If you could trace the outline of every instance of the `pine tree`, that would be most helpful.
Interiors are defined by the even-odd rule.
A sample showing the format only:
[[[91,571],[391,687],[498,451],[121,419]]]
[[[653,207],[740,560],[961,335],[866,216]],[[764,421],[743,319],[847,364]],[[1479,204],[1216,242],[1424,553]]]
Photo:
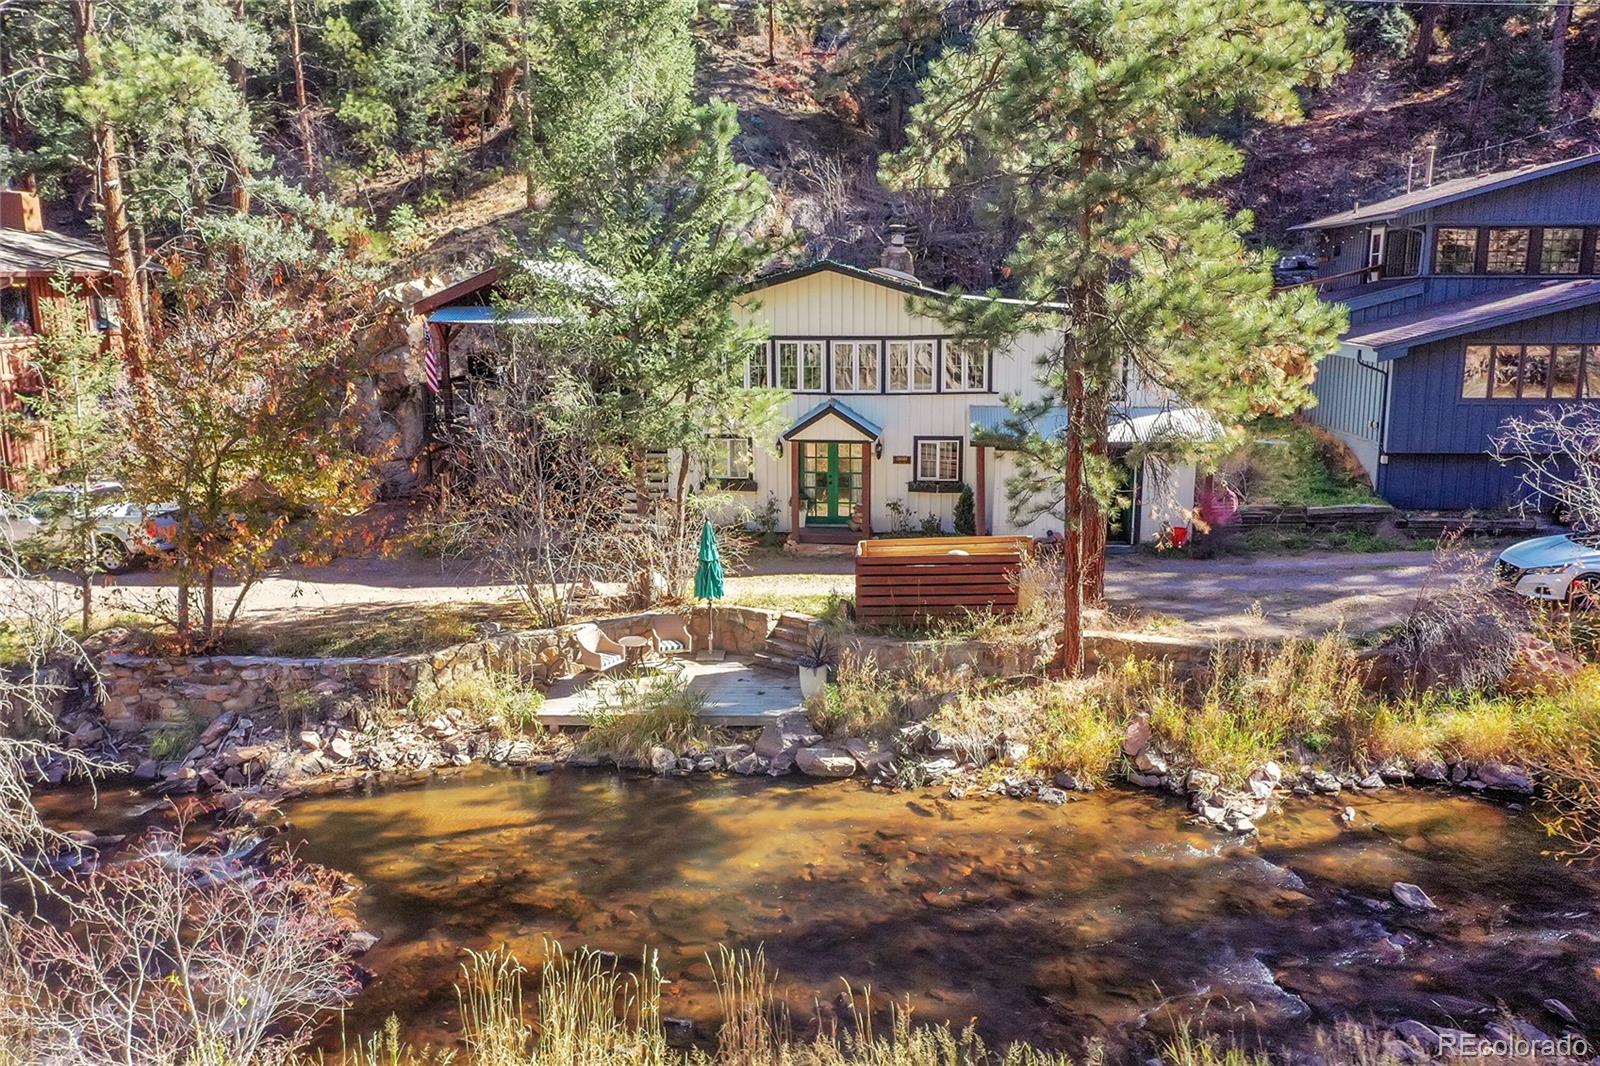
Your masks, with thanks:
[[[1251,221],[1205,193],[1242,166],[1241,153],[1206,131],[1207,124],[1242,114],[1285,119],[1298,114],[1297,86],[1330,75],[1344,65],[1343,26],[1294,0],[1091,0],[1081,5],[1018,4],[978,25],[969,46],[947,52],[932,66],[908,131],[908,147],[886,160],[885,179],[901,187],[966,188],[1020,234],[1004,261],[1021,303],[968,305],[960,329],[995,341],[1025,329],[1056,330],[1062,341],[1040,366],[1040,380],[1067,410],[1065,440],[1029,435],[1026,450],[1037,488],[1048,489],[1066,523],[1062,666],[1075,671],[1081,663],[1081,619],[1084,594],[1098,595],[1105,535],[1099,502],[1110,497],[1106,457],[1109,396],[1130,368],[1227,420],[1305,405],[1316,360],[1333,348],[1343,316],[1304,290],[1273,296],[1268,261],[1243,242]]]
[[[646,28],[616,26],[618,51],[602,55],[590,43],[549,40],[534,93],[541,119],[530,140],[531,162],[551,205],[529,216],[536,261],[570,261],[578,270],[526,271],[512,284],[512,301],[522,306],[556,307],[569,324],[561,344],[588,353],[595,393],[606,411],[614,442],[633,458],[636,478],[642,479],[646,452],[668,451],[678,457],[669,494],[677,538],[690,516],[690,469],[707,457],[720,434],[765,439],[777,411],[776,396],[769,390],[744,388],[743,369],[755,335],[735,320],[734,305],[744,286],[776,247],[766,231],[772,212],[769,185],[760,174],[733,159],[732,143],[739,126],[734,108],[719,102],[696,106],[692,96],[693,51],[688,32],[694,6],[686,0],[653,1],[635,11]],[[602,85],[631,69],[635,80],[619,95],[583,92],[597,64]],[[564,13],[575,18],[586,6],[575,3]]]
[[[54,297],[42,307],[46,327],[39,338],[33,363],[41,387],[32,404],[36,427],[42,430],[49,444],[52,482],[69,490],[59,498],[63,508],[47,534],[35,539],[47,565],[64,569],[78,580],[83,633],[87,634],[92,621],[95,576],[118,568],[126,560],[120,547],[99,535],[95,483],[117,476],[123,435],[115,417],[112,401],[123,375],[120,354],[103,343],[103,336],[89,330],[84,302],[70,297]],[[52,283],[57,293],[75,292],[71,277],[61,276]]]

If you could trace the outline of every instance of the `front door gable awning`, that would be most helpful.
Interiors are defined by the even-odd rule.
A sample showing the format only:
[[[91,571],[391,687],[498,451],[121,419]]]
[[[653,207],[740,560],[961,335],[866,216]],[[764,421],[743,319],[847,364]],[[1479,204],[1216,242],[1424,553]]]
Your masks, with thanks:
[[[830,399],[811,408],[780,435],[782,440],[790,442],[804,432],[809,439],[825,439],[817,435],[817,431],[831,422],[869,442],[877,441],[882,435],[882,428],[845,404],[835,399]]]

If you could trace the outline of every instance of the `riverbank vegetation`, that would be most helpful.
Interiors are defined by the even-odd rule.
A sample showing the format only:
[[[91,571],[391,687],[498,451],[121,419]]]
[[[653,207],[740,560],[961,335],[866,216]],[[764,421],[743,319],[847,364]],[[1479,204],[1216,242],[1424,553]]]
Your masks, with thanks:
[[[705,697],[691,689],[681,676],[669,673],[607,682],[595,688],[599,700],[588,714],[587,729],[578,743],[579,751],[604,754],[622,765],[650,765],[653,751],[666,748],[674,753],[694,748],[706,749],[723,739],[721,731],[699,719]]]
[[[1020,1043],[993,1048],[977,1033],[977,1020],[960,1029],[947,1024],[917,1024],[909,1004],[875,1001],[870,989],[847,988],[808,1025],[797,1025],[784,1003],[779,977],[759,949],[735,952],[724,948],[708,959],[717,993],[719,1022],[713,1035],[692,1031],[686,1021],[663,1018],[661,1007],[662,982],[652,952],[647,951],[636,969],[623,970],[611,954],[547,946],[545,964],[533,976],[506,950],[470,954],[457,987],[462,1017],[462,1052],[407,1045],[396,1020],[335,1061],[340,1066],[427,1066],[449,1062],[464,1066],[653,1066],[673,1062],[694,1066],[1067,1066],[1105,1062],[1107,1049],[1093,1043],[1081,1058]],[[1249,1050],[1199,1033],[1175,1017],[1154,1029],[1143,1061],[1169,1066],[1268,1066],[1280,1057],[1264,1049]],[[1375,1029],[1347,1023],[1313,1033],[1314,1047],[1324,1066],[1392,1066],[1416,1060],[1421,1052]],[[534,1018],[525,1008],[525,985],[537,976]]]

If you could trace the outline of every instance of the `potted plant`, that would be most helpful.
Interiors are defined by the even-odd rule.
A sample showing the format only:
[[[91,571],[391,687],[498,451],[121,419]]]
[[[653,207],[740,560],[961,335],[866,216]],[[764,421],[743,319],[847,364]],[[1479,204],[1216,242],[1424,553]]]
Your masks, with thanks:
[[[806,651],[797,657],[799,682],[803,700],[809,700],[823,691],[829,679],[829,672],[836,664],[835,651],[825,635],[818,635],[810,643]]]

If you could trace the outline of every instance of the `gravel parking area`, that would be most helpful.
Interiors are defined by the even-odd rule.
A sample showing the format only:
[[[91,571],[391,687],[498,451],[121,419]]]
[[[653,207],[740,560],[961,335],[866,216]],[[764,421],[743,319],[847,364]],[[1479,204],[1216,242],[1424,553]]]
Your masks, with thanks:
[[[1341,625],[1356,634],[1402,620],[1429,578],[1433,557],[1427,552],[1348,553],[1314,552],[1305,554],[1196,560],[1135,554],[1115,555],[1107,565],[1107,592],[1112,617],[1129,625],[1173,633],[1269,637],[1320,633]],[[463,562],[405,555],[397,558],[339,560],[329,566],[287,569],[262,581],[250,594],[240,620],[251,627],[290,626],[309,620],[360,619],[426,605],[509,605],[514,593]],[[852,560],[847,557],[795,557],[774,553],[760,556],[747,571],[729,575],[728,601],[773,608],[817,610],[831,592],[846,596],[852,593]],[[99,601],[104,609],[155,613],[159,604],[170,599],[169,578],[161,573],[137,572],[108,579]],[[60,592],[70,601],[70,583],[60,580]]]

